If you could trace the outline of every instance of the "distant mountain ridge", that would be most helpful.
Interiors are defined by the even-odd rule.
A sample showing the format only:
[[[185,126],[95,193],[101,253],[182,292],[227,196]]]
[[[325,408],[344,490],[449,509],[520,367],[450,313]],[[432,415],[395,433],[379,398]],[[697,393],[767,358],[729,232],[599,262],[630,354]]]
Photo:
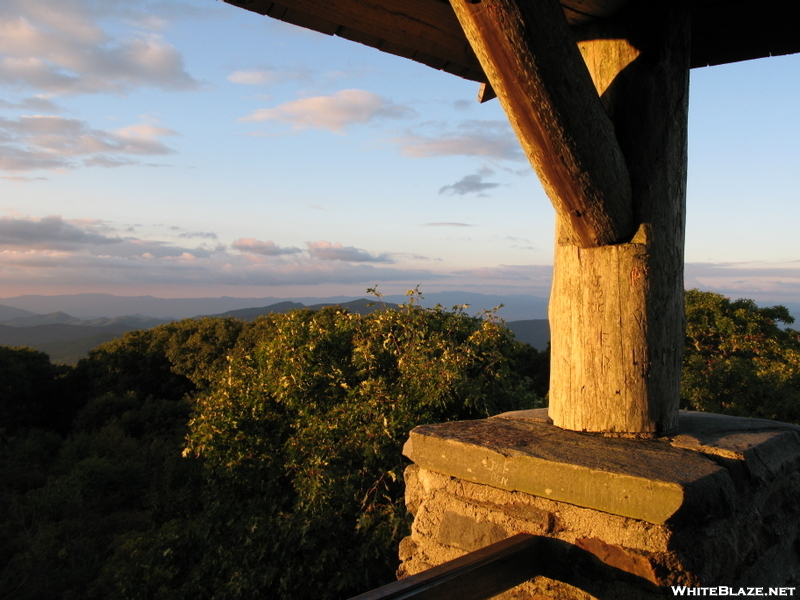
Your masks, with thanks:
[[[272,313],[284,313],[294,310],[306,308],[313,310],[318,310],[330,306],[339,306],[353,313],[364,314],[368,314],[382,307],[391,309],[400,308],[397,304],[382,302],[378,302],[374,300],[358,299],[346,302],[323,303],[307,306],[300,303],[288,301],[279,303],[264,307],[257,307],[230,311],[223,313],[210,316],[217,317],[235,317],[246,321],[250,321],[260,316]]]
[[[306,306],[347,303],[360,298],[352,296],[278,298],[236,298],[230,297],[208,298],[180,298],[166,299],[149,296],[116,296],[109,294],[77,294],[52,296],[30,295],[7,298],[0,298],[0,305],[23,310],[30,314],[45,314],[63,312],[81,320],[89,320],[101,317],[112,318],[123,315],[146,315],[152,318],[171,320],[203,315],[215,315],[237,310],[268,306],[286,302],[297,302]],[[488,295],[471,292],[437,292],[423,294],[422,306],[431,307],[438,303],[448,308],[458,304],[470,304],[470,313],[492,308],[502,304],[506,305],[497,313],[507,321],[546,318],[548,299],[527,295]],[[388,295],[383,298],[384,302],[399,304],[407,302],[407,297],[403,295]],[[0,312],[0,322],[5,320]],[[376,300],[361,296],[368,301]],[[11,318],[26,315],[13,315]]]
[[[34,316],[35,313],[15,307],[0,305],[0,323],[19,318],[24,318],[30,316]]]
[[[324,298],[188,298],[166,299],[144,296],[128,297],[105,294],[79,294],[56,296],[21,296],[0,300],[0,345],[26,345],[47,352],[54,362],[74,362],[101,343],[109,341],[130,330],[148,328],[174,320],[202,315],[227,316],[250,320],[264,314],[302,308],[317,309],[334,304],[344,305],[354,312],[364,313],[374,309],[367,306],[373,303],[395,307],[408,301],[406,295],[386,295],[382,299],[339,296]],[[528,295],[499,296],[460,291],[424,293],[420,304],[426,308],[439,304],[447,308],[468,303],[470,315],[504,304],[498,312],[518,339],[540,350],[546,349],[550,336],[547,318],[547,299]],[[795,314],[800,314],[800,303],[781,303]],[[766,306],[771,303],[757,303]]]
[[[74,364],[96,346],[114,339],[131,330],[150,328],[173,320],[133,315],[107,318],[81,319],[61,311],[44,314],[35,314],[25,310],[11,307],[9,311],[1,311],[6,308],[0,304],[0,314],[10,318],[0,325],[0,345],[15,346],[29,346],[49,354],[54,363]],[[316,310],[333,305],[338,305],[355,313],[367,314],[381,307],[398,308],[398,304],[389,300],[407,301],[406,296],[393,296],[380,299],[331,300],[308,305],[292,301],[282,301],[264,306],[239,309],[208,315],[215,317],[233,317],[248,321],[269,313],[283,313],[296,309],[307,308]],[[509,325],[517,338],[532,345],[538,349],[544,349],[549,338],[549,327],[545,335],[541,326],[521,325],[515,329],[509,321]],[[422,305],[432,306],[438,303],[448,306],[460,303],[453,296],[445,294],[433,299],[426,298]],[[472,294],[469,300],[485,301],[488,297]],[[461,297],[461,304],[466,304],[467,298]]]
[[[513,332],[516,339],[520,341],[528,344],[540,351],[546,350],[550,341],[550,328],[548,319],[538,319],[534,320],[529,320],[511,321],[506,323],[507,327]]]
[[[125,325],[132,329],[150,328],[171,321],[167,319],[159,319],[141,316],[124,316],[109,318],[104,317],[88,320],[80,319],[63,312],[55,312],[50,314],[24,316],[8,320],[0,321],[4,325],[15,327],[30,327],[40,325],[62,324],[79,326],[102,327],[113,325]]]

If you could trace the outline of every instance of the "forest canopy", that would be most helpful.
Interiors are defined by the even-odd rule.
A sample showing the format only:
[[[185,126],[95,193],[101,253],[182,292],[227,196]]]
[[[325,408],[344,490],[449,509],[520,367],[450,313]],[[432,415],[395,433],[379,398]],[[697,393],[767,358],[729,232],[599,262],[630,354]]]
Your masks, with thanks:
[[[686,341],[684,351],[681,392],[684,407],[702,411],[771,419],[800,424],[800,332],[786,327],[795,321],[784,306],[777,306],[760,308],[751,300],[741,299],[733,301],[720,294],[695,290],[686,291]]]
[[[396,546],[410,525],[402,499],[404,459],[400,450],[409,430],[420,423],[483,417],[503,411],[544,405],[532,375],[546,370],[546,355],[520,342],[491,314],[471,318],[462,309],[421,309],[413,299],[400,310],[379,310],[364,316],[333,308],[268,315],[250,323],[229,319],[187,320],[129,334],[97,348],[74,368],[54,379],[65,393],[49,396],[52,406],[67,398],[75,409],[71,429],[61,437],[29,421],[8,432],[2,451],[0,508],[7,516],[0,544],[0,558],[7,566],[0,574],[0,588],[18,598],[338,598],[353,595],[394,578]],[[33,473],[23,474],[25,463],[37,465]],[[31,452],[41,457],[36,463],[28,462]]]
[[[518,341],[491,312],[472,318],[461,308],[421,309],[413,295],[400,310],[379,310],[364,316],[334,307],[269,315],[249,323],[230,318],[189,319],[127,334],[97,348],[74,368],[51,365],[46,355],[27,348],[0,348],[0,596],[22,600],[55,599],[338,599],[354,595],[394,579],[399,541],[408,532],[409,520],[403,501],[403,441],[417,424],[483,417],[508,410],[545,406],[550,356]],[[800,341],[785,307],[760,308],[751,302],[693,290],[686,292],[686,333],[681,404],[685,408],[800,422]]]

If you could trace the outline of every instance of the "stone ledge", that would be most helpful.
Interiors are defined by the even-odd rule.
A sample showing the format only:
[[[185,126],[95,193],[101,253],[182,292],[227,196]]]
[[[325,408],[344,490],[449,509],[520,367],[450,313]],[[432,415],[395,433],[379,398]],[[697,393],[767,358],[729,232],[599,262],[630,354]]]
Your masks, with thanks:
[[[800,464],[800,427],[769,421],[681,411],[679,436],[655,440],[641,440],[605,437],[563,430],[547,423],[546,410],[507,413],[489,419],[420,426],[413,430],[403,453],[421,468],[510,491],[516,491],[657,524],[687,519],[701,519],[729,513],[739,501],[734,479],[744,472],[755,478],[769,478]]]

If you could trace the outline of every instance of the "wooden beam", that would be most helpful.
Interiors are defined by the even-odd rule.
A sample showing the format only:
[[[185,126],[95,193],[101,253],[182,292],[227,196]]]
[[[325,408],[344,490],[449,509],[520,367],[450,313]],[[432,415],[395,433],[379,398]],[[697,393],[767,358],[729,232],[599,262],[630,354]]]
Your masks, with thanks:
[[[479,88],[479,91],[477,97],[479,103],[484,103],[493,99],[497,97],[496,94],[490,84],[486,83],[482,83]]]
[[[692,18],[691,67],[698,67],[721,64],[800,52],[800,34],[797,29],[800,18],[800,3],[796,0],[732,0],[699,2],[695,0],[692,7]]]
[[[405,0],[401,2],[386,0],[281,0],[277,3],[266,0],[224,0],[229,4],[329,35],[339,35],[357,29],[361,37],[350,34],[349,39],[437,68],[469,80],[485,82],[486,76],[474,55],[452,10],[445,0]],[[800,40],[795,25],[800,18],[800,2],[791,0],[688,0],[692,10],[692,26],[693,32],[691,62],[693,68],[785,54],[800,52]],[[575,27],[604,20],[616,14],[630,0],[562,0],[561,6],[569,24]]]
[[[485,81],[481,68],[464,35],[449,5],[445,2],[426,0],[333,0],[328,1],[312,0],[280,0],[276,3],[265,0],[225,0],[231,4],[325,33],[339,35],[394,54],[398,54],[429,65],[436,59],[438,68],[449,63],[459,66],[462,77],[479,81]],[[291,11],[293,17],[290,21],[276,12],[276,8]],[[356,38],[357,33],[364,39]],[[443,69],[451,72],[456,69]]]
[[[450,0],[455,12],[528,157],[561,219],[567,226],[572,243],[585,248],[615,244],[630,238],[634,231],[630,181],[624,158],[615,137],[614,128],[604,110],[561,8],[557,0],[539,0],[532,2],[521,0]]]
[[[645,1],[634,4],[609,21],[592,24],[580,46],[611,118],[630,173],[638,232],[629,243],[587,250],[576,247],[558,226],[554,272],[549,311],[551,331],[551,374],[549,414],[556,426],[573,430],[651,435],[668,434],[677,429],[684,323],[683,314],[683,267],[690,38],[689,14],[682,3]]]
[[[547,558],[539,555],[542,544],[548,542],[545,538],[524,533],[520,533],[511,537],[425,571],[352,598],[351,600],[469,600],[487,600],[537,575],[540,566]]]

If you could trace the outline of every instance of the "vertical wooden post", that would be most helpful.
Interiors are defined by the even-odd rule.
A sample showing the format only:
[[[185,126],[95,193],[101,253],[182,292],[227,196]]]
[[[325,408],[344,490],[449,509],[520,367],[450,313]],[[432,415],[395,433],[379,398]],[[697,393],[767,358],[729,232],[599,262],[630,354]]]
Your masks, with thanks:
[[[681,2],[632,2],[633,6],[610,20],[576,32],[586,40],[578,43],[612,122],[630,174],[637,233],[629,243],[584,250],[573,244],[562,220],[557,223],[554,279],[549,311],[552,334],[551,357],[550,416],[558,427],[576,430],[656,434],[670,433],[677,428],[680,376],[684,330],[683,275],[689,56],[689,13]]]
[[[452,6],[521,143],[558,213],[554,280],[550,306],[551,346],[550,416],[558,427],[577,430],[655,435],[673,431],[677,424],[683,333],[683,264],[690,14],[682,0],[633,0],[617,15],[571,32],[557,0],[451,0]]]

